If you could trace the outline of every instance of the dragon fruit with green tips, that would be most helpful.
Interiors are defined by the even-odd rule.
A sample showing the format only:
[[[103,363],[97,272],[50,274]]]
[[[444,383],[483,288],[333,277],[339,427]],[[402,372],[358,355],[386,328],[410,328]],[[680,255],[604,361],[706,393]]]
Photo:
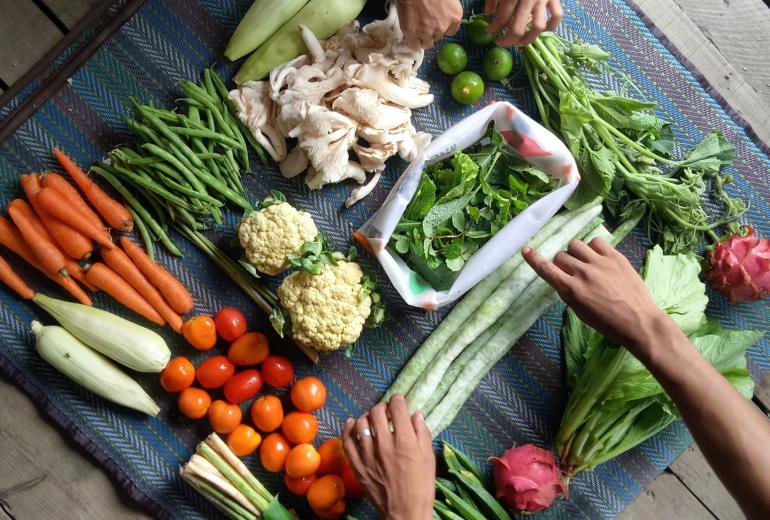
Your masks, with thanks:
[[[735,234],[715,244],[705,257],[709,267],[706,277],[709,284],[721,293],[728,297],[734,304],[743,301],[757,300],[770,292],[770,239],[755,236],[752,228],[747,227],[745,235]]]

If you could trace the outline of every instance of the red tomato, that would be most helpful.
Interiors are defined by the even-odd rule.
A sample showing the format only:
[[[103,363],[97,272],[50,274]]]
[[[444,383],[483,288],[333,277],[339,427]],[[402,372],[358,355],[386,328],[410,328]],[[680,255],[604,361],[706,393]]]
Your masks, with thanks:
[[[219,388],[223,385],[233,376],[235,369],[234,364],[227,358],[221,355],[217,355],[207,359],[199,365],[196,376],[199,382],[204,388],[211,389]]]
[[[178,405],[181,412],[190,419],[199,419],[205,416],[211,403],[211,398],[207,392],[199,388],[189,387],[184,390],[179,394],[178,401]]]
[[[342,465],[342,470],[340,474],[344,484],[345,492],[345,497],[356,499],[364,497],[365,495],[364,489],[360,482],[356,476],[349,461],[345,459]]]
[[[311,485],[319,478],[314,474],[297,478],[291,477],[287,474],[284,474],[284,482],[288,490],[292,493],[299,496],[305,496]]]
[[[260,461],[262,465],[267,471],[274,472],[279,472],[283,470],[285,466],[286,460],[290,450],[290,444],[281,433],[273,433],[265,437],[260,447]]]
[[[300,411],[310,412],[321,408],[325,402],[327,394],[326,388],[322,381],[316,377],[310,376],[299,380],[292,388],[290,392],[291,401]]]
[[[230,346],[227,355],[230,360],[235,364],[239,366],[253,366],[262,362],[269,354],[269,349],[267,337],[263,334],[259,332],[251,332],[242,336],[233,342]]]
[[[261,365],[262,373],[267,384],[274,387],[284,387],[289,385],[294,378],[294,371],[293,366],[289,360],[283,356],[271,355],[265,358]]]
[[[224,385],[223,391],[226,398],[230,403],[239,404],[254,397],[259,392],[263,385],[262,377],[258,369],[249,369],[240,372],[232,376]]]
[[[281,426],[284,417],[282,403],[277,397],[270,395],[266,395],[257,399],[252,403],[251,410],[252,419],[257,428],[264,432],[271,432],[277,429]]]
[[[208,414],[210,425],[215,432],[221,434],[226,434],[231,432],[241,423],[242,413],[238,406],[234,404],[229,404],[221,400],[216,400],[208,407]]]
[[[216,329],[214,320],[209,316],[195,316],[189,319],[183,324],[182,331],[185,338],[191,346],[199,350],[205,351],[213,348],[217,341]]]
[[[323,442],[318,449],[321,459],[321,464],[318,470],[318,475],[335,474],[339,475],[347,458],[343,446],[343,442],[341,438],[332,438]]]
[[[294,411],[287,414],[284,418],[281,426],[284,436],[293,444],[311,443],[314,439],[318,431],[318,421],[314,416],[308,413]]]
[[[246,319],[242,312],[232,307],[223,307],[216,315],[214,319],[216,331],[220,337],[227,341],[234,341],[245,334],[247,326]]]
[[[179,392],[192,385],[195,377],[195,369],[191,362],[186,358],[181,356],[171,359],[161,373],[160,378],[161,384],[166,391],[171,392]]]
[[[326,509],[320,509],[311,507],[311,509],[320,519],[325,520],[336,520],[340,519],[345,514],[346,504],[344,500],[341,500],[336,503],[330,508]]]

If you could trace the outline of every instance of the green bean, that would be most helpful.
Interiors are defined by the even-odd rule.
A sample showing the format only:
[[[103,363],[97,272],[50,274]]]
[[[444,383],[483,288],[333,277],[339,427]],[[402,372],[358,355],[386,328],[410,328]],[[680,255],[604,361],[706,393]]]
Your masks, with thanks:
[[[188,208],[190,208],[189,203],[185,200],[167,190],[162,186],[153,181],[149,181],[126,168],[117,165],[113,165],[113,169],[120,173],[120,174],[139,187],[143,188],[166,198],[166,199],[174,204]]]
[[[108,170],[109,166],[102,167],[95,165],[90,169],[95,173],[107,181],[123,198],[141,217],[148,226],[158,235],[159,239],[169,251],[171,253],[176,256],[181,256],[181,252],[171,240],[167,234],[157,222],[124,185]]]
[[[195,122],[199,122],[201,121],[198,107],[197,107],[190,105],[188,107],[188,113],[187,118],[191,121]]]
[[[178,98],[174,101],[178,102],[182,102],[188,105],[189,106],[193,106],[200,109],[206,109],[206,106],[202,103],[196,99],[189,97],[181,97],[183,98]]]
[[[248,170],[250,166],[248,151],[244,138],[238,126],[238,120],[234,118],[232,114],[225,108],[226,112],[224,116],[230,125],[232,133],[233,131],[239,144],[238,148],[241,162],[244,169]],[[227,101],[223,101],[223,105],[227,103]]]
[[[239,148],[246,146],[238,142],[238,140],[219,133],[208,130],[178,126],[169,126],[168,128],[176,134],[192,137],[198,137],[217,141],[231,148]]]
[[[175,167],[190,183],[194,189],[200,193],[207,191],[194,171],[180,161],[177,156],[167,151],[160,147],[150,143],[145,143],[141,145],[143,149],[163,159],[168,163]],[[152,166],[156,166],[154,163]]]
[[[168,205],[162,201],[158,199],[156,195],[151,192],[146,191],[141,193],[145,201],[151,206],[153,211],[158,217],[159,222],[164,232],[168,232],[168,226],[169,220],[166,209],[167,209]]]
[[[195,198],[212,205],[216,207],[220,207],[225,206],[223,202],[207,194],[203,194],[179,184],[165,176],[162,180],[168,187],[186,195],[189,197]],[[185,209],[189,210],[191,209],[181,206]]]
[[[223,100],[229,99],[229,92],[225,85],[225,84],[221,77],[214,69],[210,69],[210,77],[212,82],[219,97]]]
[[[160,136],[147,126],[142,124],[137,121],[132,119],[128,119],[127,122],[128,127],[142,140],[152,143],[165,148],[168,143],[161,139]]]
[[[154,261],[154,246],[152,238],[151,238],[145,223],[141,217],[130,205],[127,209],[130,213],[144,243],[147,256]]]
[[[203,72],[203,86],[209,96],[213,98],[217,98],[218,96],[216,89],[212,80],[211,70],[207,67]]]
[[[265,166],[268,162],[267,155],[263,147],[259,144],[249,128],[245,124],[238,120],[239,127],[241,132],[245,137],[247,141],[255,152],[261,161]]]
[[[200,168],[204,167],[203,163],[180,137],[170,129],[170,127],[156,116],[146,111],[141,111],[139,112],[143,114],[143,118],[147,120],[181,152],[190,161],[193,166]]]
[[[188,95],[204,105],[211,113],[214,118],[216,124],[224,133],[230,137],[235,137],[231,134],[231,130],[222,117],[214,102],[210,99],[205,91],[190,81],[186,81],[182,83],[182,87]]]
[[[158,162],[163,162],[163,159],[156,157],[143,157],[138,159],[130,158],[124,161],[128,164],[134,166],[144,166],[151,165]],[[220,153],[206,152],[199,152],[195,154],[202,160],[220,159],[223,157]]]

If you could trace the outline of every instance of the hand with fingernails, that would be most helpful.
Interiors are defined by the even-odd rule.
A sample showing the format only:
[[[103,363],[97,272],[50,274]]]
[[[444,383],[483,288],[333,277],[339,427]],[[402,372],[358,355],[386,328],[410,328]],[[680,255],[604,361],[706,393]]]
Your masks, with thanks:
[[[494,19],[487,28],[487,32],[492,33],[504,32],[496,41],[497,45],[504,47],[521,47],[531,43],[541,34],[545,31],[551,31],[555,29],[563,18],[563,11],[560,0],[486,0],[484,11],[487,16],[494,15]]]
[[[385,520],[428,520],[433,518],[433,504],[435,492],[435,476],[436,460],[432,446],[430,433],[420,412],[410,415],[403,395],[395,394],[387,403],[380,403],[356,420],[349,418],[345,424],[343,436],[344,448],[355,473],[365,490],[368,498]]]
[[[433,46],[435,41],[442,39],[446,35],[453,35],[458,32],[463,18],[463,9],[459,0],[396,0],[396,4],[399,18],[399,24],[406,42],[410,47],[427,49]]]

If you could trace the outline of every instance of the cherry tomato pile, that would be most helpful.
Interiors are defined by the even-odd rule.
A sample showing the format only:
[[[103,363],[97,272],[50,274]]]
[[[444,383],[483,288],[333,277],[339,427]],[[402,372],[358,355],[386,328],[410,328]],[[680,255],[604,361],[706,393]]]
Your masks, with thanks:
[[[214,316],[194,316],[183,325],[183,334],[190,345],[201,351],[209,351],[215,347],[219,338],[230,343],[226,355],[215,354],[207,358],[196,367],[185,357],[177,357],[171,360],[160,375],[161,386],[169,392],[178,393],[179,411],[188,418],[197,420],[207,416],[213,432],[227,435],[227,444],[237,456],[244,457],[257,452],[262,466],[269,472],[284,472],[284,483],[290,492],[307,498],[314,513],[322,519],[335,519],[343,517],[346,507],[345,498],[360,498],[364,493],[344,453],[341,439],[328,439],[316,449],[313,445],[319,428],[318,419],[311,413],[323,407],[327,397],[326,387],[320,379],[311,376],[294,381],[295,373],[291,362],[285,357],[271,354],[266,336],[258,332],[248,332],[245,317],[236,309],[225,307]],[[291,387],[288,394],[291,409],[284,411],[284,404],[278,396],[268,394],[258,395],[265,385],[275,388]],[[241,404],[253,399],[248,412],[242,411]],[[222,399],[212,400],[211,392],[223,395]],[[252,425],[244,424],[250,415]]]

